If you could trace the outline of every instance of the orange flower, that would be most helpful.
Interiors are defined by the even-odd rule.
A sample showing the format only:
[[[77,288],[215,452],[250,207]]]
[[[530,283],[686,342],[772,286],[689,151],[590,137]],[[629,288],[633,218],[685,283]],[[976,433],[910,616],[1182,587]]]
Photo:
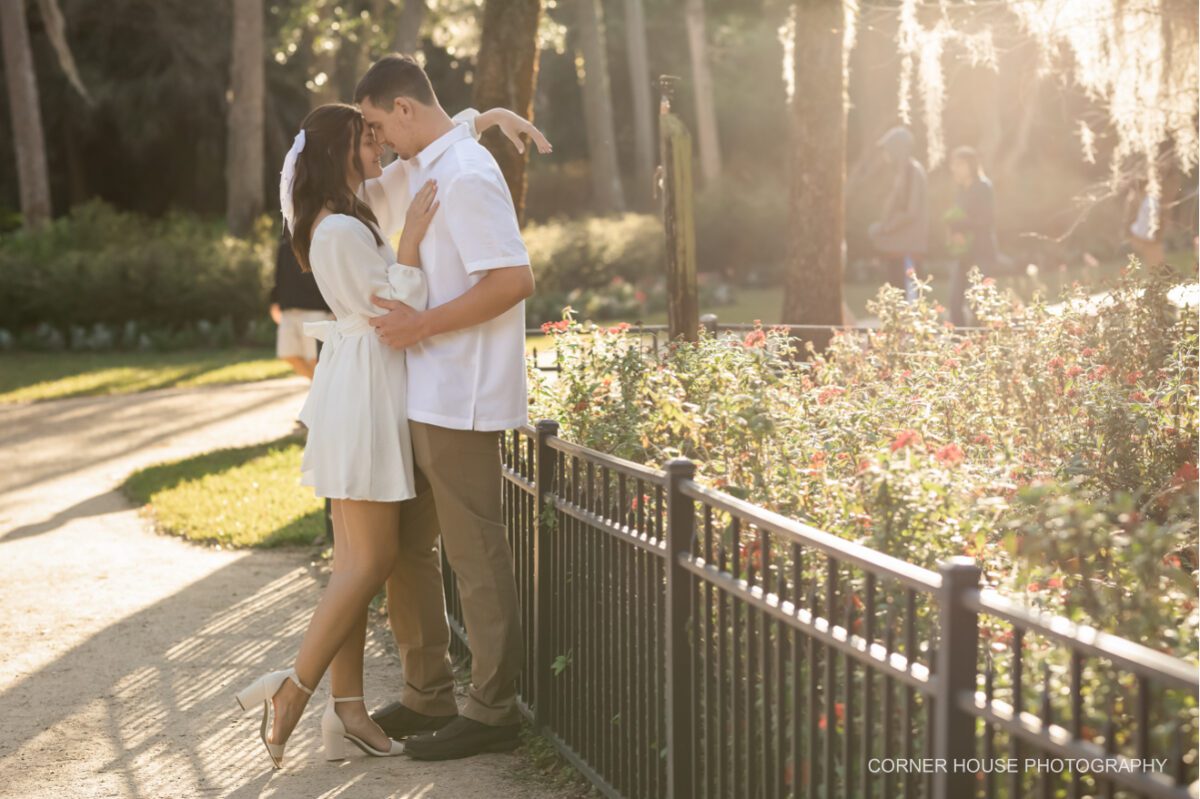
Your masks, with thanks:
[[[747,335],[743,343],[744,347],[749,348],[756,348],[761,347],[765,344],[766,338],[765,333],[761,330],[754,330]]]

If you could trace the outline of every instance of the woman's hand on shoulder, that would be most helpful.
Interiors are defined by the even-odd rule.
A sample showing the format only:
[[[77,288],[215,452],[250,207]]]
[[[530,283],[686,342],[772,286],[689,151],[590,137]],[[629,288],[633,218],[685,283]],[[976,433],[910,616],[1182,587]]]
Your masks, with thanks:
[[[412,266],[420,266],[419,245],[425,235],[440,204],[436,198],[437,190],[436,180],[428,180],[413,198],[408,208],[404,226],[397,251],[397,256],[400,263]]]

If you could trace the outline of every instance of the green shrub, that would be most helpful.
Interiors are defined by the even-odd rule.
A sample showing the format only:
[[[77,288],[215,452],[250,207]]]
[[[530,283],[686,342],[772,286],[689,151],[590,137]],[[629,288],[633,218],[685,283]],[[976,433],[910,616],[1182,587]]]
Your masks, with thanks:
[[[703,480],[738,496],[927,568],[952,555],[970,554],[981,563],[987,583],[1036,604],[1184,657],[1195,657],[1200,623],[1196,602],[1197,547],[1198,341],[1194,313],[1176,314],[1164,295],[1174,276],[1149,276],[1137,271],[1122,279],[1099,310],[1075,289],[1065,312],[1051,313],[1043,303],[1021,304],[986,281],[973,285],[968,297],[983,330],[963,336],[943,325],[932,302],[904,303],[900,291],[886,286],[870,309],[882,322],[876,332],[839,335],[824,355],[797,365],[786,333],[758,329],[745,336],[709,337],[647,355],[634,337],[568,323],[553,328],[561,372],[549,380],[532,371],[533,416],[559,420],[565,438],[621,457],[657,465],[679,455],[694,459]]]
[[[229,237],[219,225],[180,213],[153,220],[96,202],[81,206],[37,232],[14,232],[0,237],[0,306],[6,310],[3,326],[13,331],[19,340],[55,341],[55,335],[45,332],[48,327],[67,343],[101,344],[107,334],[97,333],[97,324],[110,331],[124,330],[130,322],[150,330],[160,339],[184,334],[201,342],[230,340],[265,310],[269,288],[269,233],[264,225],[252,242]]]

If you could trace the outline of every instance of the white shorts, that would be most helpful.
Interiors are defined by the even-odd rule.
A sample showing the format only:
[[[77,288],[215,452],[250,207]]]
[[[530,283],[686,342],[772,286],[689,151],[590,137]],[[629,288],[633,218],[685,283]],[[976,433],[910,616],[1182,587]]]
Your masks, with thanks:
[[[281,320],[277,332],[277,358],[301,358],[310,362],[317,360],[317,343],[315,339],[304,335],[303,323],[330,320],[335,317],[326,311],[299,309],[284,309],[281,314]]]

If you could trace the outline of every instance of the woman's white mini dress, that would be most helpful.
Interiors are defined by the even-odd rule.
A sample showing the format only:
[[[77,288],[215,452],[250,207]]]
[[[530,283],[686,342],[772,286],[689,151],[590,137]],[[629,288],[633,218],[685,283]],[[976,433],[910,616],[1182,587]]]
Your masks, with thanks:
[[[415,497],[412,456],[407,417],[407,381],[405,353],[385,346],[367,320],[385,311],[371,302],[372,294],[403,302],[420,311],[427,305],[427,284],[422,270],[398,264],[389,242],[378,245],[368,225],[349,215],[333,214],[322,220],[313,232],[309,261],[319,289],[337,319],[305,324],[305,333],[324,341],[310,391],[298,418],[309,430],[302,463],[302,484],[313,487],[319,497],[379,501],[399,501]]]

